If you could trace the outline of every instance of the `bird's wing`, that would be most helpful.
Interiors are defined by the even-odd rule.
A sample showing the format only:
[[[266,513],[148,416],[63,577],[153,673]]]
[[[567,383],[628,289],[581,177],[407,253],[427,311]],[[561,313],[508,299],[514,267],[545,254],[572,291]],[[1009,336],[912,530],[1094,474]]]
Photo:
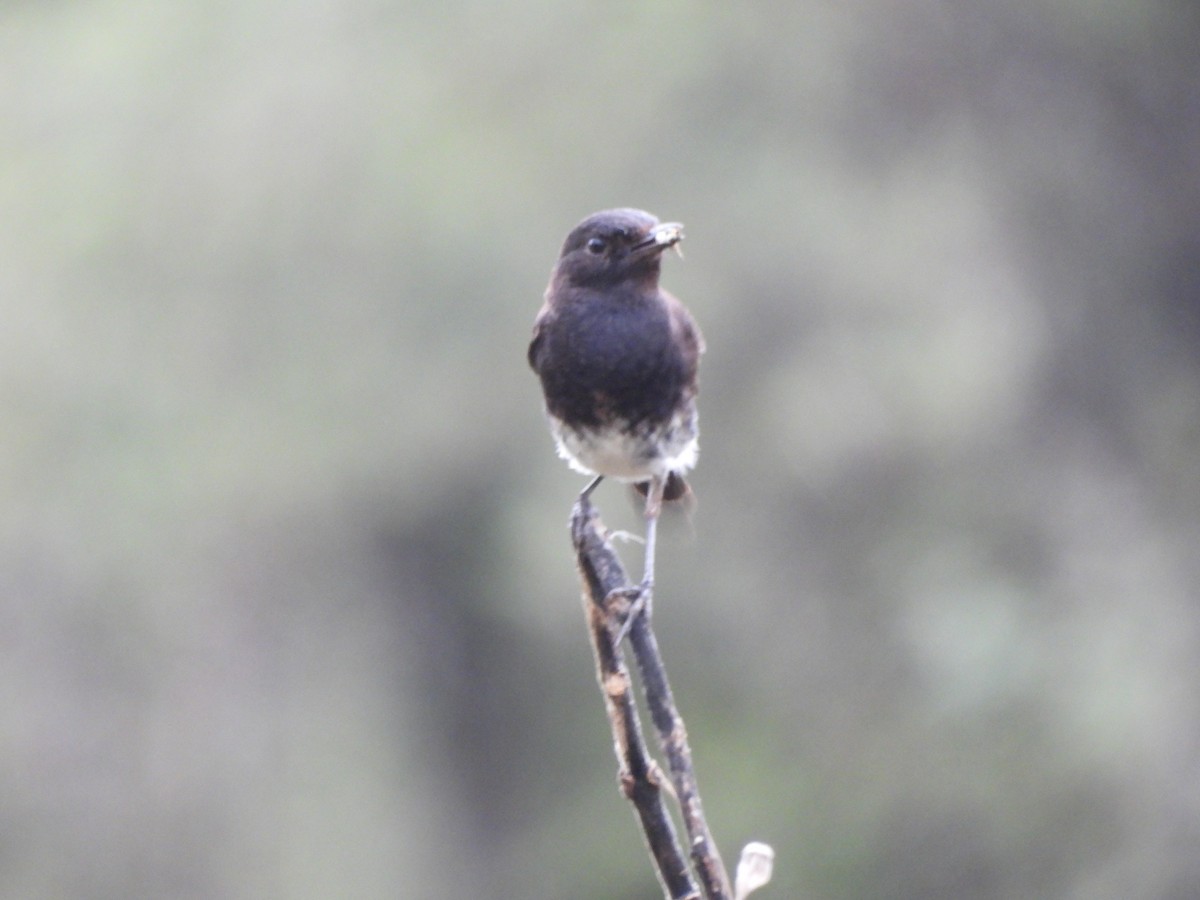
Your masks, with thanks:
[[[539,352],[542,341],[542,326],[550,314],[549,304],[544,304],[536,318],[533,327],[532,338],[527,351],[527,359],[531,367],[535,372],[539,372]]]
[[[665,290],[661,292],[668,305],[672,330],[677,337],[681,338],[686,345],[694,349],[697,356],[705,352],[705,341],[698,325],[683,303],[671,294]]]

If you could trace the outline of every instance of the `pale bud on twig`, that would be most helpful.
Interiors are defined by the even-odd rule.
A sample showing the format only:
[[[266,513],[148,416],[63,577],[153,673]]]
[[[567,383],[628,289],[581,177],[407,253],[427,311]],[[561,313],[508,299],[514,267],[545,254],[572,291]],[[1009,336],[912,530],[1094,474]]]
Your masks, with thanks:
[[[774,857],[774,851],[769,845],[759,842],[751,842],[744,847],[737,867],[735,881],[735,900],[743,900],[751,893],[769,882],[772,874]]]

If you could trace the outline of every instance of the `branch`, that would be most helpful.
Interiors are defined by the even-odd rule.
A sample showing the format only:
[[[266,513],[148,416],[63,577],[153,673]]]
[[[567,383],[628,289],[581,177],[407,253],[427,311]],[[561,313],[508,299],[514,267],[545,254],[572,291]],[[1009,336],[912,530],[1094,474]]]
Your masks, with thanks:
[[[659,771],[646,751],[620,648],[613,645],[612,637],[621,625],[604,601],[613,591],[629,586],[628,578],[591,504],[586,499],[575,504],[570,525],[579,568],[586,590],[589,627],[608,713],[616,741],[622,787],[637,808],[661,877],[669,892],[674,890],[666,872],[683,870],[692,894],[669,893],[669,897],[700,897],[682,863],[674,833],[661,802],[658,783]],[[689,838],[693,866],[708,900],[728,900],[732,896],[726,872],[704,817],[683,721],[676,708],[647,611],[637,618],[630,631],[630,639],[641,674],[648,707],[669,766]],[[660,856],[656,848],[669,832],[671,849],[666,856]],[[652,799],[645,808],[638,803],[643,794]]]
[[[648,708],[671,772],[683,819],[690,841],[692,863],[704,891],[704,896],[710,900],[724,900],[732,896],[727,874],[704,816],[685,726],[675,704],[654,633],[647,614],[642,614],[632,625],[629,636],[641,676]]]
[[[612,729],[619,768],[618,779],[623,793],[634,805],[666,895],[673,900],[697,900],[700,896],[677,839],[674,826],[661,797],[661,772],[646,748],[635,703],[630,688],[630,677],[619,648],[614,643],[603,601],[612,588],[626,584],[625,572],[610,545],[597,528],[599,521],[589,504],[582,500],[573,510],[571,528],[580,573],[588,600],[585,609],[597,667],[597,675]]]

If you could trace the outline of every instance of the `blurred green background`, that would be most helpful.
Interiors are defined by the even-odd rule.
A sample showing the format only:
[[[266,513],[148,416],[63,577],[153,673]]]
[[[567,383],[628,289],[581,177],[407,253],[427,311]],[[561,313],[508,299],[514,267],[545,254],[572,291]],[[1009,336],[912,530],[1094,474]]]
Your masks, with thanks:
[[[654,897],[658,891],[616,769],[580,609],[565,520],[582,479],[555,458],[524,348],[564,233],[591,210],[629,204],[687,223],[686,260],[667,259],[663,283],[691,306],[706,333],[697,514],[660,546],[656,625],[693,746],[709,819],[728,863],[751,838],[776,847],[777,878],[763,898],[1197,898],[1200,880],[1200,8],[1185,0],[724,3],[145,2],[0,4],[0,895],[13,898]],[[637,527],[629,498],[608,484],[596,496],[610,526]]]

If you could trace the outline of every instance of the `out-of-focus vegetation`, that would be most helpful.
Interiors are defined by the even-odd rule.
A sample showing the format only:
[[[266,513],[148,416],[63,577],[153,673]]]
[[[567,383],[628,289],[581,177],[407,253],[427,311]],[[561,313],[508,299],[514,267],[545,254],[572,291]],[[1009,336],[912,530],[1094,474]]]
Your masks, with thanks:
[[[687,260],[667,260],[664,283],[688,302],[706,330],[698,513],[660,547],[657,624],[690,732],[710,820],[728,861],[749,838],[770,841],[779,854],[773,898],[1195,898],[1200,892],[1200,19],[1195,4],[1165,0],[757,4],[646,3],[98,2],[0,6],[0,834],[0,894],[9,897],[652,897],[656,888],[630,811],[615,789],[613,755],[592,671],[564,523],[581,479],[555,459],[523,352],[545,280],[565,231],[594,208],[633,204],[688,224]],[[596,495],[610,525],[637,526],[627,498],[610,484]]]

